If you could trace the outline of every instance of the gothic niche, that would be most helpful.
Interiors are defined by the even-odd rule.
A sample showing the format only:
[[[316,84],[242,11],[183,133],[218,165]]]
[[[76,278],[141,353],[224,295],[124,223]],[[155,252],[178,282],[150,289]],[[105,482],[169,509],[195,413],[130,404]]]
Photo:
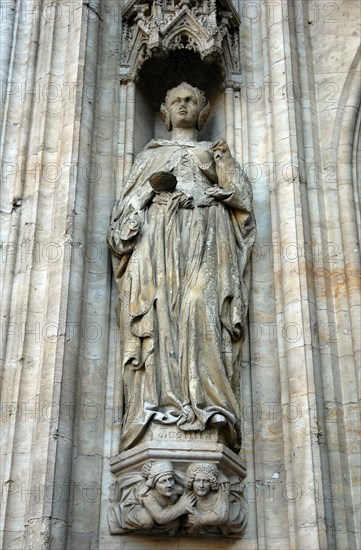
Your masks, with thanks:
[[[229,92],[225,111],[227,126],[224,140],[220,124],[207,142],[198,137],[211,111],[209,99],[212,86],[221,88],[227,75],[234,79],[238,45],[238,20],[231,4],[227,2],[167,1],[163,2],[129,3],[124,10],[123,76],[127,79],[127,97],[134,98],[135,81],[146,89],[157,67],[165,71],[163,79],[149,93],[153,106],[159,113],[169,134],[151,139],[134,160],[131,151],[134,135],[129,129],[138,105],[129,110],[124,139],[130,169],[125,171],[121,195],[113,210],[108,236],[118,294],[116,311],[120,332],[120,358],[124,407],[119,454],[111,459],[111,470],[118,480],[112,485],[108,518],[110,533],[114,535],[135,534],[183,536],[241,537],[246,527],[246,510],[242,483],[246,474],[246,466],[239,454],[242,442],[240,411],[240,364],[247,317],[249,292],[248,275],[249,259],[255,236],[251,186],[234,155],[234,120]],[[155,128],[148,122],[149,135]]]
[[[154,58],[158,60],[166,57],[173,52],[193,52],[199,54],[202,61],[208,64],[216,63],[222,68],[224,80],[238,80],[237,76],[240,72],[239,51],[239,17],[231,2],[227,0],[200,0],[149,0],[145,2],[134,0],[127,3],[122,13],[123,23],[122,48],[120,73],[123,81],[136,80],[145,61]]]

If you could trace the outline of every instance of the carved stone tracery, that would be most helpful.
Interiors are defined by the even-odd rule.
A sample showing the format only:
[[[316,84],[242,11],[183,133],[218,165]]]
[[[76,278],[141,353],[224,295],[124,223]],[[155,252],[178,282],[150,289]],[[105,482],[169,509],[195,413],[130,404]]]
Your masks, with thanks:
[[[233,73],[240,73],[238,29],[240,22],[239,17],[231,2],[224,0],[217,2],[213,0],[149,0],[145,2],[138,0],[133,0],[126,5],[122,13],[123,23],[122,51],[120,72],[123,80],[136,80],[144,62],[149,59],[165,57],[174,51],[185,50],[196,52],[205,63],[218,62],[225,72],[225,78],[230,79]]]

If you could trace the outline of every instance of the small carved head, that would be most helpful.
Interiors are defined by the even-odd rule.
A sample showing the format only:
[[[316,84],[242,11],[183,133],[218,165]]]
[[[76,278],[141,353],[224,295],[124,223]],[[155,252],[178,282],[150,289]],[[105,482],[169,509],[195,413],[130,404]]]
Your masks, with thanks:
[[[217,491],[219,486],[218,481],[219,474],[217,466],[213,464],[209,463],[194,463],[189,466],[186,473],[187,475],[186,487],[189,489],[194,489],[194,483],[201,482],[203,479],[203,483],[204,489],[200,488],[200,492],[202,496],[208,492],[207,487],[209,483],[211,491]]]
[[[159,480],[163,477],[170,477],[174,478],[174,472],[172,463],[169,461],[158,461],[156,462],[149,462],[144,465],[142,469],[142,474],[145,479],[146,477],[146,485],[150,488],[154,488]]]
[[[182,92],[185,90],[189,91],[194,97],[198,107],[197,119],[196,120],[195,127],[198,131],[202,129],[209,115],[210,110],[210,106],[203,91],[185,82],[183,82],[176,87],[168,90],[165,100],[160,109],[166,127],[170,132],[172,129],[172,123],[170,113],[170,107],[171,97],[175,95],[178,92]]]

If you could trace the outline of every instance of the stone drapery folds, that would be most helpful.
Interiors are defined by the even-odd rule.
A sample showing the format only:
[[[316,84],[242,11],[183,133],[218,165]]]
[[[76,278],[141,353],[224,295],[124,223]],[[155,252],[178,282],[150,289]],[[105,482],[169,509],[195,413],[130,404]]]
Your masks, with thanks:
[[[152,141],[136,159],[113,216],[109,236],[109,244],[113,252],[120,260],[115,275],[119,293],[117,312],[122,342],[121,351],[125,393],[125,409],[121,449],[125,450],[138,442],[151,422],[176,425],[182,431],[198,432],[213,426],[226,428],[228,445],[235,450],[240,448],[238,388],[240,352],[247,312],[248,291],[243,279],[254,235],[250,186],[239,165],[234,161],[225,142],[214,146],[211,142],[176,139]],[[156,192],[149,183],[150,177],[158,170],[173,174],[177,182],[176,190]],[[193,97],[197,104],[197,95],[189,85],[183,84],[178,88]]]
[[[247,315],[248,295],[245,273],[255,233],[251,187],[240,166],[235,162],[225,141],[197,142],[196,132],[205,122],[209,109],[204,93],[185,82],[168,92],[161,109],[167,128],[172,131],[172,140],[152,140],[137,157],[113,213],[107,241],[116,259],[115,277],[119,295],[117,309],[121,340],[121,360],[124,394],[124,413],[120,449],[124,456],[130,450],[158,439],[171,437],[165,429],[172,427],[178,441],[185,441],[190,437],[200,441],[210,435],[233,451],[239,451],[241,444],[239,390],[241,352]],[[234,512],[228,482],[218,487],[218,470],[215,464],[205,468],[196,463],[192,481],[196,495],[175,489],[175,475],[171,466],[163,474],[164,487],[141,481],[139,476],[147,477],[144,464],[122,474],[118,482],[121,487],[119,499],[109,511],[109,527],[112,534],[143,531],[156,533],[240,536],[245,526],[245,513]],[[217,490],[211,491],[207,475],[213,477]],[[235,476],[235,483],[240,485],[240,479]]]

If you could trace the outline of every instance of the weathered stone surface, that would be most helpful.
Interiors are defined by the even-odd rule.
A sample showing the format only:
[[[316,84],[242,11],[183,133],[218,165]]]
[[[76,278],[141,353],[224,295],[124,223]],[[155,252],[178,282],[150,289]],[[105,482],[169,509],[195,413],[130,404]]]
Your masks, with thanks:
[[[184,536],[202,535],[215,537],[222,536],[230,536],[241,537],[246,525],[246,515],[242,484],[236,476],[229,478],[213,463],[199,462],[190,464],[185,471],[177,470],[173,462],[156,460],[143,464],[141,471],[123,474],[112,489],[114,502],[108,512],[108,523],[111,534],[122,535],[127,533],[174,536],[178,534]],[[177,450],[172,454],[177,455]],[[182,461],[177,459],[178,464]]]
[[[182,75],[171,86],[200,74],[203,81],[193,83],[210,92],[212,112],[198,139],[208,141],[225,138],[235,159],[245,167],[253,189],[258,238],[253,249],[249,336],[243,344],[241,396],[242,455],[247,461],[244,495],[248,506],[248,526],[242,540],[183,537],[121,536],[121,547],[126,550],[224,550],[284,549],[356,548],[360,546],[359,433],[360,328],[359,275],[359,131],[360,125],[359,4],[353,0],[325,2],[239,1],[233,3],[241,19],[240,48],[242,79],[219,88],[220,74],[199,64],[192,73],[189,63],[197,54],[184,49],[174,68]],[[109,488],[114,481],[108,461],[118,453],[122,401],[121,397],[118,329],[114,312],[116,297],[105,240],[111,207],[119,195],[136,156],[153,137],[167,139],[167,133],[144,88],[144,80],[119,85],[122,32],[121,3],[105,0],[82,2],[3,2],[1,16],[1,150],[3,163],[1,205],[2,255],[0,265],[2,280],[1,317],[2,321],[1,544],[5,548],[62,548],[119,550],[119,537],[108,535]],[[156,61],[146,76],[156,93],[169,87],[167,71]]]
[[[162,62],[171,52],[196,52],[205,63],[218,62],[227,80],[235,76],[234,73],[240,73],[239,48],[238,30],[240,21],[239,16],[232,3],[228,0],[204,2],[179,1],[169,2],[156,1],[142,2],[134,0],[127,3],[122,10],[123,26],[120,73],[123,81],[137,79],[145,62],[153,59],[157,62]]]
[[[251,188],[239,165],[235,162],[225,141],[197,142],[196,131],[204,127],[210,108],[203,92],[187,83],[169,90],[161,110],[167,129],[172,132],[171,140],[151,141],[135,161],[114,211],[107,241],[115,257],[115,276],[119,293],[117,311],[121,340],[120,346],[124,397],[123,425],[120,450],[136,448],[139,443],[163,437],[163,443],[177,460],[178,452],[175,441],[191,441],[190,459],[201,469],[208,441],[224,441],[229,448],[239,451],[241,444],[239,390],[241,347],[245,332],[249,291],[244,278],[255,234]],[[158,485],[146,489],[148,481],[139,481],[140,471],[145,479],[144,466],[138,465],[134,481],[124,480],[126,486],[109,512],[109,523],[111,535],[142,531],[172,535],[205,535],[242,536],[246,522],[245,506],[237,511],[224,487],[205,499],[184,492],[186,485],[175,494],[170,485],[167,496]],[[212,502],[219,507],[213,520],[206,512]],[[169,484],[173,474],[168,472]]]
[[[145,462],[152,460],[170,460],[184,469],[188,464],[194,460],[217,463],[227,475],[236,475],[242,479],[246,476],[246,463],[240,456],[233,452],[224,445],[207,441],[178,441],[169,446],[169,440],[165,442],[153,439],[152,441],[137,446],[130,450],[124,451],[109,461],[112,473],[117,476],[123,473],[139,470]]]
[[[124,395],[124,411],[121,449],[126,450],[145,438],[149,427],[155,425],[174,426],[178,432],[195,436],[209,430],[221,432],[230,448],[239,449],[241,441],[238,395],[241,346],[244,337],[249,292],[244,279],[255,233],[252,211],[250,186],[239,165],[235,162],[225,141],[201,142],[196,141],[196,128],[202,129],[210,110],[203,93],[185,82],[168,92],[162,111],[166,125],[172,132],[172,140],[152,141],[135,160],[120,199],[113,212],[108,238],[109,245],[117,260],[115,274],[119,295],[117,310],[121,339],[121,354]],[[163,169],[163,181],[167,172],[174,191],[165,190],[153,181],[160,180],[159,169]]]

